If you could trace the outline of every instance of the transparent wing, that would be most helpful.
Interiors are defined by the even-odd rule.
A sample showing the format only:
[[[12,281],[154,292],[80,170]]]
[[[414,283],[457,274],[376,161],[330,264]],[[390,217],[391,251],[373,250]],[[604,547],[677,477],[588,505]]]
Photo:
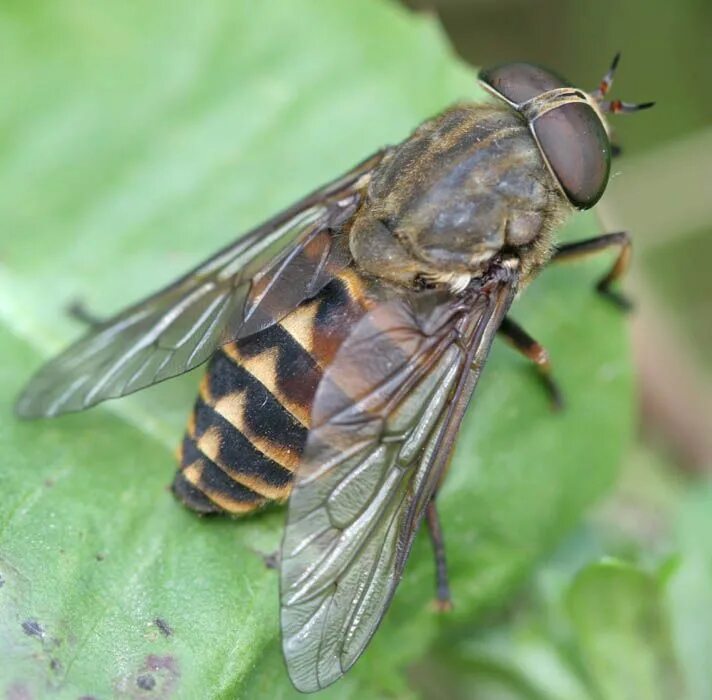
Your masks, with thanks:
[[[378,305],[359,322],[338,352],[318,388],[312,415],[313,425],[291,495],[281,558],[281,619],[284,655],[293,684],[303,692],[317,691],[335,681],[358,659],[383,617],[399,581],[416,532],[443,473],[464,411],[496,330],[511,301],[515,284],[510,281],[474,295],[466,304],[452,299],[427,311],[397,300]]]
[[[345,235],[339,235],[340,226],[351,218],[361,200],[366,178],[384,154],[379,152],[333,183],[317,191],[221,251],[171,285],[101,324],[41,369],[30,382],[18,400],[15,411],[22,417],[43,417],[84,409],[108,398],[122,396],[190,370],[207,360],[217,347],[268,327],[315,293],[351,260]]]

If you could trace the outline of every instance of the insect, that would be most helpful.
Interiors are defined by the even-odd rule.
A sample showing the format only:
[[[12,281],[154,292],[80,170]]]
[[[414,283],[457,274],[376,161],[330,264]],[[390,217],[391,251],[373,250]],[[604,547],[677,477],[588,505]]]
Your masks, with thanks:
[[[249,514],[271,502],[289,501],[280,561],[283,652],[293,684],[305,693],[325,687],[343,675],[363,652],[390,604],[421,522],[426,521],[434,543],[438,601],[446,608],[450,600],[443,541],[435,501],[463,417],[497,331],[539,366],[555,401],[558,397],[544,349],[507,315],[514,297],[547,264],[609,249],[618,251],[615,263],[597,289],[622,305],[624,300],[611,287],[627,267],[631,245],[626,233],[613,233],[571,244],[557,245],[552,234],[571,211],[593,207],[603,194],[609,177],[611,146],[605,114],[635,111],[652,105],[605,101],[619,56],[596,90],[589,95],[546,69],[523,63],[505,64],[479,73],[490,101],[457,104],[419,126],[403,143],[382,150],[221,251],[171,285],[95,327],[35,375],[16,404],[22,418],[46,417],[84,409],[110,398],[123,396],[209,362],[180,450],[180,466],[172,487],[180,501],[199,513]]]

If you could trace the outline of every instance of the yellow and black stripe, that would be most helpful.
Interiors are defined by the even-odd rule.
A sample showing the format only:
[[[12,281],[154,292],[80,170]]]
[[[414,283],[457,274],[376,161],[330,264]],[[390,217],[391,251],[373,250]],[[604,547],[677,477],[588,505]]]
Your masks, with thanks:
[[[180,467],[173,482],[173,491],[188,507],[202,513],[226,512],[236,515],[248,514],[272,501],[283,502],[291,491],[292,476],[299,463],[306,442],[313,399],[324,369],[332,360],[339,346],[355,322],[362,316],[368,305],[364,281],[356,271],[350,268],[343,271],[313,299],[305,302],[278,323],[248,338],[223,346],[211,359],[179,450]]]

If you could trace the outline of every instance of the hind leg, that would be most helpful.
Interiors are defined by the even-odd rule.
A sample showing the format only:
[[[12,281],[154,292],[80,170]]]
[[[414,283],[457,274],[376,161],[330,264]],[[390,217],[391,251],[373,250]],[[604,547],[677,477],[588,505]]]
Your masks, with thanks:
[[[440,612],[445,612],[452,609],[452,605],[446,559],[444,538],[440,523],[434,498],[428,505],[426,511],[426,520],[434,552],[436,575],[436,594],[435,607]]]
[[[92,329],[96,329],[103,325],[103,320],[91,312],[81,300],[75,300],[66,307],[66,312],[69,316]]]

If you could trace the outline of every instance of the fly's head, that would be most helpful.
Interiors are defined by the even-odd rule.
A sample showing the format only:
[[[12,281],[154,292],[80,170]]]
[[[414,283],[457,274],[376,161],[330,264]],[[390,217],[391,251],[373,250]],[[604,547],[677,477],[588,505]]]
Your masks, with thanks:
[[[526,121],[552,177],[572,206],[581,210],[593,207],[603,195],[609,179],[611,154],[616,150],[611,144],[607,114],[635,112],[652,106],[652,102],[636,104],[604,99],[611,86],[620,55],[618,53],[597,89],[588,93],[571,86],[569,82],[549,70],[527,63],[509,63],[480,71],[479,77],[483,87],[517,111]]]

